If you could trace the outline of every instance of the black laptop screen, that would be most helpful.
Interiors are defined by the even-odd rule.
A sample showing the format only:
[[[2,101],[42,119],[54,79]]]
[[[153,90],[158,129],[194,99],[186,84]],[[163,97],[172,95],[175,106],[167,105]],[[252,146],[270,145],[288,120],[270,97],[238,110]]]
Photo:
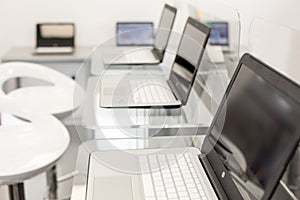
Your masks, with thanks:
[[[181,100],[183,105],[185,104],[188,98],[193,82],[195,78],[198,67],[203,54],[203,51],[207,42],[209,33],[209,28],[203,26],[205,25],[197,24],[204,27],[201,28],[196,26],[192,23],[187,23],[179,46],[175,60],[173,64],[169,79],[172,83],[171,84],[175,86],[178,94],[180,100]]]
[[[220,134],[219,141],[215,146],[215,149],[226,168],[231,172],[233,181],[251,192],[256,199],[261,199],[270,188],[274,186],[274,182],[278,181],[279,175],[283,170],[290,155],[294,148],[299,137],[300,125],[300,107],[283,89],[278,89],[276,83],[280,78],[274,80],[272,84],[244,64],[241,67],[227,96],[226,106],[222,106],[221,110],[211,130],[211,141]],[[221,113],[224,114],[221,118]]]

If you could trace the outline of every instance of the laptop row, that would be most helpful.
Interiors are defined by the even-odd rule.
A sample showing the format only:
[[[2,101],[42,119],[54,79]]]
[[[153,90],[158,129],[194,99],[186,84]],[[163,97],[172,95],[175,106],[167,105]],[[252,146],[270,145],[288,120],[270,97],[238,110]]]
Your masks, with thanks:
[[[194,147],[182,148],[146,149],[140,150],[93,152],[90,158],[86,199],[107,199],[114,200],[121,199],[126,200],[143,199],[147,200],[170,199],[200,199],[204,200],[211,199],[271,199],[289,162],[297,147],[300,139],[300,86],[249,54],[245,54],[241,59],[230,82],[222,101],[207,133],[200,149]],[[112,167],[106,163],[107,158],[112,161],[121,168]],[[135,169],[135,173],[124,169]]]
[[[93,152],[90,158],[86,199],[122,199],[126,200],[137,199],[153,200],[158,199],[261,199],[271,199],[290,160],[296,149],[300,140],[300,86],[250,54],[244,54],[240,60],[203,142],[200,148],[191,147],[185,148],[146,149],[140,150]],[[121,107],[130,108],[144,108],[156,106],[169,107],[176,107],[185,105],[192,86],[205,49],[210,28],[196,20],[188,17],[168,80],[146,79],[145,77],[116,79],[121,80],[116,86],[114,77],[104,76],[101,81],[100,106],[107,108]],[[105,164],[106,158],[110,158],[127,169],[135,169],[137,173],[131,173],[125,170],[117,170]],[[124,86],[131,86],[127,91]],[[167,10],[172,12],[168,5]],[[175,100],[169,100],[172,96]],[[161,91],[162,87],[166,91]]]
[[[179,107],[186,104],[194,82],[201,60],[203,56],[205,47],[207,43],[210,31],[209,27],[192,18],[188,18],[177,50],[176,56],[171,67],[171,71],[167,80],[163,78],[155,77],[114,75],[114,76],[105,75],[101,77],[100,96],[100,107],[109,108],[140,108],[159,107],[170,108]],[[173,11],[173,17],[177,11],[173,8],[166,6],[164,10]],[[160,52],[163,54],[165,50],[160,51],[154,45],[152,52]],[[132,51],[126,54],[126,57],[133,55],[136,56],[136,51]],[[158,31],[156,38],[160,36],[160,31]]]

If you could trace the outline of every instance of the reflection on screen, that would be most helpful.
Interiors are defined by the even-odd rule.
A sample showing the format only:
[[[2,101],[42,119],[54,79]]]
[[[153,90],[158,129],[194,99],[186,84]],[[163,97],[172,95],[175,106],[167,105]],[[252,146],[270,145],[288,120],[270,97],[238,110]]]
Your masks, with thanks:
[[[247,189],[252,185],[252,190],[256,189],[255,196],[261,190],[260,197],[271,182],[274,174],[276,170],[280,170],[279,166],[282,167],[283,163],[291,149],[291,141],[296,141],[300,126],[300,106],[282,92],[256,74],[243,64],[227,98],[227,104],[225,122],[218,117],[211,134],[215,136],[221,132],[220,143],[215,146],[216,151],[220,154],[221,160],[225,160],[224,165],[230,171],[243,183],[247,184]],[[223,106],[222,111],[224,112],[225,107]],[[214,138],[211,135],[210,139]]]
[[[209,24],[211,28],[211,31],[209,39],[209,43],[212,45],[227,45],[229,44],[228,33],[228,23],[224,22],[213,22],[209,23]]]
[[[182,102],[186,102],[194,76],[198,67],[199,63],[203,50],[203,46],[205,42],[207,35],[192,25],[191,24],[187,24],[185,31],[178,49],[177,55],[174,63],[172,67],[172,70],[170,75],[170,79],[175,86],[177,91],[178,91],[181,98]]]
[[[162,14],[158,28],[155,38],[154,45],[155,48],[162,51],[163,50],[166,48],[167,44],[171,31],[175,17],[176,13],[170,10],[165,7]]]
[[[74,29],[73,25],[69,24],[61,24],[63,25],[57,24],[44,24],[39,26],[40,30],[40,34],[42,38],[70,38],[74,37]]]
[[[153,45],[153,24],[151,23],[118,23],[117,26],[117,44],[120,45]]]
[[[36,29],[37,43],[37,47],[53,47],[51,46],[57,47],[55,46],[62,47],[70,47],[74,46],[75,31],[75,27],[74,24],[68,23],[47,23],[43,24],[37,24]]]

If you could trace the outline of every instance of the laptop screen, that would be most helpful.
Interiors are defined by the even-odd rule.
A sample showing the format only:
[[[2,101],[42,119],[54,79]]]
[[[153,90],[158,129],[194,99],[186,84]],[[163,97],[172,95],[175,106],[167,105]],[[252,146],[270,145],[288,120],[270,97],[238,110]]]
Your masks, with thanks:
[[[75,39],[75,29],[74,24],[70,23],[46,23],[44,24],[37,24],[36,30],[37,42],[36,46],[39,47],[74,47]]]
[[[159,24],[158,29],[155,36],[154,43],[154,47],[159,54],[161,54],[161,59],[162,59],[164,52],[165,48],[166,50],[167,45],[172,29],[175,20],[176,14],[176,9],[170,6],[166,5],[165,6],[163,10]]]
[[[250,63],[242,63],[233,83],[229,91],[227,91],[226,106],[222,105],[210,130],[210,141],[214,143],[216,137],[220,139],[214,148],[225,167],[230,173],[233,181],[239,188],[248,191],[257,199],[267,199],[272,192],[284,170],[291,154],[297,145],[300,133],[300,106],[292,95],[299,95],[299,88],[293,89],[297,87],[270,69],[260,65],[257,69],[249,67]]]
[[[117,45],[119,46],[140,45],[153,45],[154,36],[153,33],[153,23],[151,22],[118,22],[117,25]]]
[[[228,27],[228,23],[226,22],[210,22],[208,23],[211,29],[211,32],[209,38],[209,44],[212,45],[216,45],[225,46],[229,45],[229,38]]]
[[[173,64],[169,79],[171,85],[175,86],[176,90],[181,101],[183,105],[186,104],[192,85],[196,75],[204,49],[206,45],[209,33],[209,28],[203,24],[191,18],[189,18],[184,30],[183,35],[180,42],[175,60]]]

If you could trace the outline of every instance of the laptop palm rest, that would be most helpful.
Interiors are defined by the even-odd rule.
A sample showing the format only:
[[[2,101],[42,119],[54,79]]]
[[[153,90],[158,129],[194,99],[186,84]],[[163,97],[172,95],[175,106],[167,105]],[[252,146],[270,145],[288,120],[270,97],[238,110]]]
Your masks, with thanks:
[[[129,176],[110,176],[106,177],[98,177],[94,178],[93,199],[98,200],[98,199],[115,200],[121,200],[119,199],[126,200],[133,200],[132,188],[132,184],[131,177]]]

